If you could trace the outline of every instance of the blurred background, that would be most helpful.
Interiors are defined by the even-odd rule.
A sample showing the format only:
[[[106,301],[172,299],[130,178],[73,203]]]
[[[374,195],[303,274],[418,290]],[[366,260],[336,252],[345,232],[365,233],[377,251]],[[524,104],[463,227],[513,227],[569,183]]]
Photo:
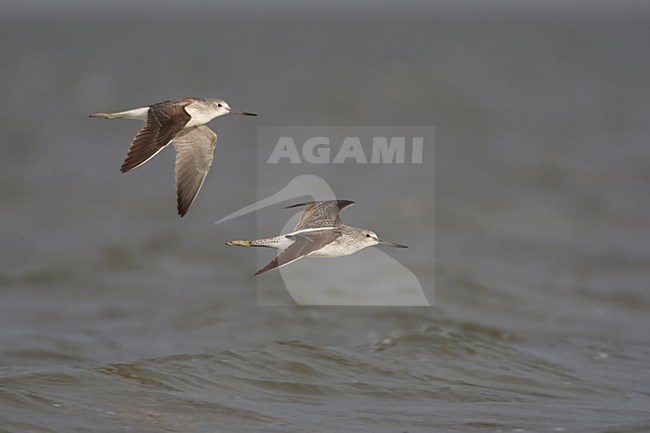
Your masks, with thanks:
[[[3,1],[0,19],[0,148],[0,430],[13,432],[218,431],[302,432],[555,431],[646,431],[650,426],[650,318],[650,200],[650,119],[650,5],[633,1],[268,2],[68,1]],[[215,226],[214,221],[256,200],[256,126],[265,125],[433,125],[436,129],[435,198],[435,259],[412,254],[399,261],[436,284],[434,308],[256,307],[255,254],[222,245],[229,237],[240,238],[256,226],[255,214]],[[173,150],[166,150],[138,171],[118,173],[129,144],[141,123],[87,118],[92,112],[121,110],[185,96],[221,97],[237,109],[259,113],[259,118],[224,117],[211,124],[220,137],[212,172],[188,215],[181,220],[175,212]],[[388,225],[394,241],[413,244],[417,230],[430,230],[433,208],[411,205],[411,226]],[[427,188],[430,176],[382,185],[389,197],[415,197]],[[349,173],[349,198],[358,199],[377,186]],[[367,215],[358,204],[346,222],[359,223]],[[366,209],[376,207],[382,195],[373,190]],[[275,222],[280,229],[288,216],[279,210]]]

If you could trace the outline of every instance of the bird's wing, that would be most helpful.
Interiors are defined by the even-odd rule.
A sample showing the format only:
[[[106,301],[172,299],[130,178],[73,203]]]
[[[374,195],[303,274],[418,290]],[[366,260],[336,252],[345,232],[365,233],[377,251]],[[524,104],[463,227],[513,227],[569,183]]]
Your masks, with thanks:
[[[121,172],[127,172],[142,165],[153,157],[172,141],[174,138],[185,126],[192,117],[185,110],[185,106],[190,102],[186,101],[173,103],[169,101],[153,105],[149,109],[147,115],[147,121],[145,127],[137,134],[132,142],[124,162],[121,168]]]
[[[296,231],[308,228],[314,228],[338,226],[341,222],[339,215],[342,210],[354,204],[354,202],[349,200],[331,200],[327,201],[315,201],[288,206],[287,208],[306,206],[301,215],[299,221],[294,230]]]
[[[217,139],[217,135],[205,125],[184,129],[174,138],[173,143],[176,150],[176,159],[175,168],[178,211],[180,216],[184,216],[195,199],[208,174],[213,160]]]
[[[342,235],[341,231],[337,230],[322,230],[286,236],[295,241],[283,250],[268,264],[257,272],[255,276],[271,270],[285,266],[322,248]]]

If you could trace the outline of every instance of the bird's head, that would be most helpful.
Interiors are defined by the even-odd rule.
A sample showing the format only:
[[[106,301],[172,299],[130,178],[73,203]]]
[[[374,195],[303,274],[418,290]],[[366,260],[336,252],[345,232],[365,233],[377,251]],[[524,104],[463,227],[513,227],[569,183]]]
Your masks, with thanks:
[[[257,114],[248,112],[244,112],[236,110],[230,107],[226,101],[219,99],[212,99],[211,102],[214,109],[217,114],[215,117],[217,117],[232,113],[247,116],[257,116]]]
[[[400,248],[408,248],[408,246],[394,243],[380,239],[374,231],[366,229],[361,229],[360,234],[363,242],[365,246],[371,246],[380,244]]]

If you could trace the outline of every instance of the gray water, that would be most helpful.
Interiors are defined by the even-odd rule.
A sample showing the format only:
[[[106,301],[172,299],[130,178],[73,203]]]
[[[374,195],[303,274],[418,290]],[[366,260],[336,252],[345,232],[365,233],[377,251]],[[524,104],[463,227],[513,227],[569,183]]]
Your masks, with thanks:
[[[650,201],[647,194],[650,183],[650,7],[638,2],[547,2],[525,6],[521,2],[367,3],[348,4],[168,2],[4,2],[0,19],[0,146],[0,432],[429,432],[433,431],[532,432],[650,432]],[[348,197],[359,203],[345,215],[350,224],[366,221],[412,247],[399,260],[424,279],[432,307],[257,307],[254,252],[224,246],[222,242],[248,234],[257,226],[254,214],[216,226],[212,223],[258,198],[256,127],[262,125],[432,125],[436,127],[435,258],[417,255],[419,232],[430,236],[431,214],[412,212],[409,226],[399,225],[399,212],[386,219],[367,210],[408,198],[417,201],[433,187],[421,178],[360,179],[352,172],[337,173]],[[228,117],[212,122],[220,137],[214,168],[189,214],[181,220],[175,214],[173,151],[167,150],[133,173],[119,174],[119,167],[139,124],[87,118],[88,113],[123,109],[183,96],[221,96],[237,108],[259,113],[259,119]],[[270,226],[283,227],[287,216],[279,210]]]

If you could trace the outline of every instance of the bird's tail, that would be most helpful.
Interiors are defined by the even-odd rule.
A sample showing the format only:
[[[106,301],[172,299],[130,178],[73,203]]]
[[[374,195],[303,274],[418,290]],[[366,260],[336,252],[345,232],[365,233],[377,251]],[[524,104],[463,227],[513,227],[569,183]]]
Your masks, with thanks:
[[[231,246],[236,246],[249,247],[253,246],[251,241],[243,240],[234,240],[232,241],[226,242],[226,245]]]
[[[106,119],[123,118],[139,120],[146,121],[149,107],[142,107],[138,108],[114,113],[100,113],[90,114],[90,117],[104,118]]]
[[[108,119],[116,118],[121,117],[116,115],[118,113],[96,113],[94,114],[90,114],[89,117],[103,118]]]

